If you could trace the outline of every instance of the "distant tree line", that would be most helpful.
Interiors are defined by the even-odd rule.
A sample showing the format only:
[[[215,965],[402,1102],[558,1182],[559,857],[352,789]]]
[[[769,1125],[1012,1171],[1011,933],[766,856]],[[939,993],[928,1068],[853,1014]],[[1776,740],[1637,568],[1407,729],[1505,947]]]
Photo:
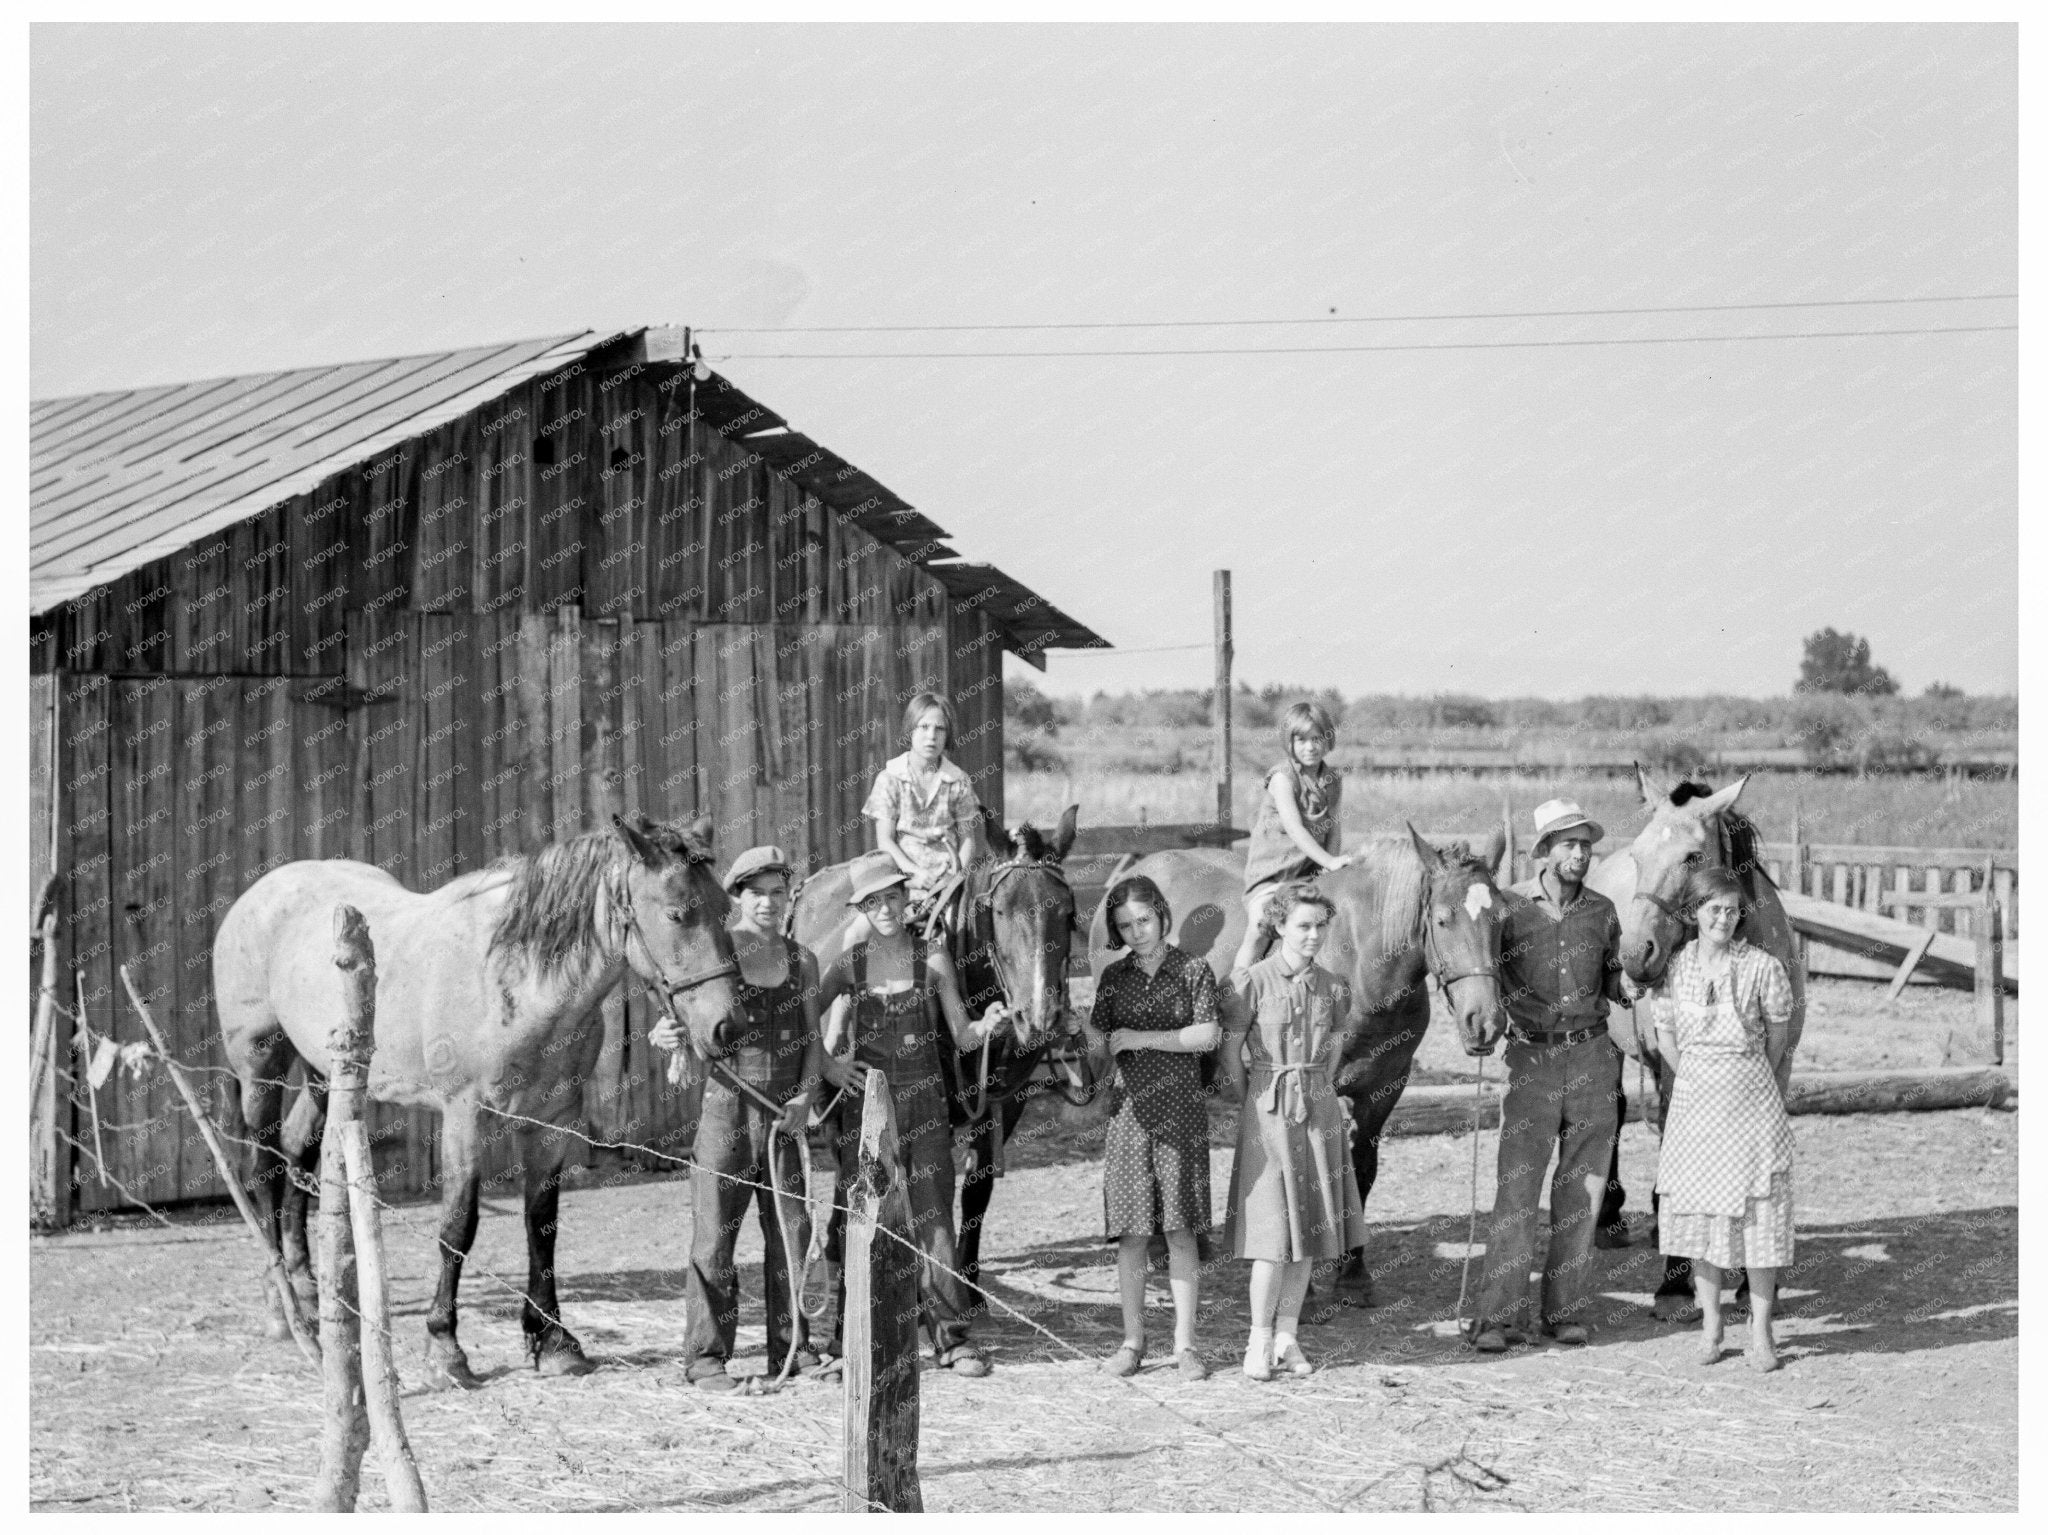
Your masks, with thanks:
[[[1942,682],[1932,683],[1919,698],[1902,697],[1896,680],[1872,659],[1868,639],[1827,627],[1807,636],[1793,693],[1779,698],[1590,695],[1571,701],[1519,698],[1491,700],[1463,694],[1368,695],[1347,699],[1337,692],[1273,684],[1254,690],[1241,683],[1231,702],[1235,734],[1244,741],[1271,730],[1288,704],[1307,698],[1322,704],[1339,724],[1339,743],[1368,748],[1374,743],[1506,745],[1523,736],[1588,737],[1638,736],[1646,759],[1682,769],[1700,765],[1716,743],[1802,747],[1816,760],[1852,760],[1860,767],[1918,768],[1933,764],[1939,739],[2016,733],[2018,701],[2013,695],[1972,696]],[[1138,731],[1171,732],[1210,727],[1210,689],[1151,690],[1117,694],[1099,692],[1084,701],[1055,699],[1020,678],[1006,683],[1006,752],[1013,767],[1055,769],[1065,766],[1065,744],[1100,743]],[[1145,769],[1164,772],[1206,765],[1207,758],[1176,743],[1146,755]]]

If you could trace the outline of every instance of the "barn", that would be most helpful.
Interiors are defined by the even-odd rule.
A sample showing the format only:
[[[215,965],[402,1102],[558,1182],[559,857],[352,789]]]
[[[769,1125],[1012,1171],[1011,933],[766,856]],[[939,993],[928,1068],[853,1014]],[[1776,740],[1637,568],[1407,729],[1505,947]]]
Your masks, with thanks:
[[[117,976],[125,964],[222,1121],[231,1084],[213,1037],[209,953],[216,921],[263,871],[294,858],[371,860],[418,889],[630,812],[714,821],[720,855],[772,840],[815,869],[864,845],[859,806],[911,692],[929,685],[950,691],[962,715],[954,753],[996,810],[1003,808],[1002,653],[1043,666],[1044,651],[1107,643],[998,569],[961,559],[932,520],[697,360],[686,329],[653,327],[63,399],[31,405],[31,895],[56,876],[58,1000],[30,1154],[40,1218],[224,1195],[210,1156],[160,1068],[91,1073],[91,1056],[145,1037]],[[689,1097],[648,1060],[638,993],[607,1004],[605,1063],[585,1099],[593,1130],[670,1146],[689,1129]],[[379,1108],[373,1126],[399,1192],[429,1186],[434,1116]]]

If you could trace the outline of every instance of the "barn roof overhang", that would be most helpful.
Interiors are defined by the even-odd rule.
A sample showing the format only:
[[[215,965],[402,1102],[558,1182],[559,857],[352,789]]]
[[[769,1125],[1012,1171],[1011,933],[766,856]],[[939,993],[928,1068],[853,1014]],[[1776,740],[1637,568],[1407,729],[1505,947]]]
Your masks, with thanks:
[[[694,405],[706,422],[839,515],[929,572],[945,586],[957,610],[984,611],[1011,651],[1042,669],[1047,649],[1107,648],[1108,642],[996,567],[961,560],[943,529],[863,470],[789,426],[785,419],[688,355],[687,330],[655,327],[619,332],[588,331],[490,347],[31,402],[31,609],[36,616],[313,489],[336,473],[370,461],[534,380],[577,366],[640,365],[677,374],[695,371]]]

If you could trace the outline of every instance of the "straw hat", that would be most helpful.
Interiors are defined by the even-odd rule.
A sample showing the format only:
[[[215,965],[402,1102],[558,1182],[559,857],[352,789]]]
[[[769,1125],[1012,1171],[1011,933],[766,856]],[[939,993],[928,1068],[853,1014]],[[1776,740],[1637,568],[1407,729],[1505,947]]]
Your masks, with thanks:
[[[1605,837],[1604,828],[1584,814],[1577,802],[1563,799],[1553,799],[1537,807],[1533,814],[1536,827],[1535,856],[1542,857],[1547,851],[1550,840],[1565,831],[1583,827],[1589,831],[1591,841],[1596,844]]]

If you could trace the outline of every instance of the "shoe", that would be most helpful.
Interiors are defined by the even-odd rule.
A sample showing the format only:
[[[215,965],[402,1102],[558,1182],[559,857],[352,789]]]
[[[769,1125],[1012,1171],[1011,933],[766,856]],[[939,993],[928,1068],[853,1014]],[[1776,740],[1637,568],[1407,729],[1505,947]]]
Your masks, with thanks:
[[[935,1357],[935,1363],[957,1375],[970,1378],[977,1378],[989,1375],[991,1367],[987,1360],[970,1344],[962,1343]]]
[[[1504,1330],[1498,1327],[1489,1327],[1478,1332],[1473,1339],[1473,1346],[1477,1352],[1487,1354],[1504,1354],[1510,1346]]]
[[[809,1373],[819,1378],[827,1378],[839,1376],[843,1373],[844,1359],[839,1353],[826,1353]]]
[[[1125,1343],[1103,1363],[1103,1369],[1112,1376],[1127,1377],[1138,1373],[1143,1357],[1143,1351]]]
[[[1269,1351],[1254,1351],[1249,1345],[1242,1366],[1245,1375],[1255,1381],[1270,1381],[1275,1377]]]
[[[708,1373],[690,1377],[691,1384],[700,1390],[716,1393],[727,1393],[737,1390],[739,1384],[734,1378],[724,1372],[723,1367],[715,1374]]]
[[[793,1373],[810,1373],[819,1367],[820,1355],[808,1347],[800,1346],[796,1349]],[[768,1374],[771,1379],[780,1375],[787,1356],[782,1350],[771,1349],[768,1354]]]
[[[1176,1356],[1176,1362],[1179,1372],[1184,1379],[1191,1381],[1199,1381],[1207,1379],[1211,1372],[1206,1363],[1198,1352],[1192,1348],[1179,1351]]]
[[[1630,1247],[1630,1236],[1625,1222],[1618,1222],[1611,1225],[1598,1227],[1595,1234],[1594,1245],[1599,1250],[1621,1250]]]
[[[1280,1355],[1276,1363],[1297,1377],[1305,1377],[1313,1374],[1315,1368],[1307,1359],[1297,1344],[1290,1344]]]
[[[1586,1345],[1589,1340],[1589,1331],[1584,1325],[1575,1323],[1562,1323],[1552,1327],[1549,1334],[1553,1342],[1565,1346],[1577,1347]]]

